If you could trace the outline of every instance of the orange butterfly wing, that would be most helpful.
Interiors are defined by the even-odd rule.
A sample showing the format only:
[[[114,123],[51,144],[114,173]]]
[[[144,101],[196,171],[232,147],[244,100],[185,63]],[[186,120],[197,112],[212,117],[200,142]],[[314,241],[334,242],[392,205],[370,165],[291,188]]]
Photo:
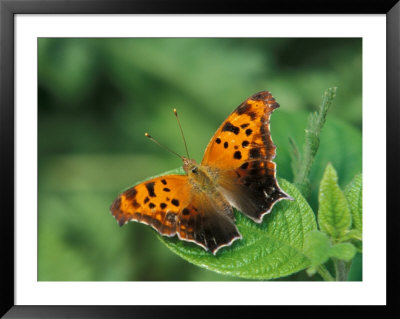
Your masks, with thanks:
[[[198,244],[207,250],[211,251],[215,254],[220,248],[228,245],[236,239],[242,238],[234,223],[232,208],[220,194],[214,194],[210,195],[194,191],[186,175],[167,175],[152,179],[137,185],[127,190],[117,197],[111,206],[111,211],[121,227],[129,221],[137,221],[151,226],[161,234],[170,237],[177,235],[180,239]]]
[[[270,134],[269,125],[270,116],[274,109],[278,108],[279,105],[268,91],[263,91],[252,96],[246,100],[235,109],[222,124],[218,129],[210,141],[207,147],[202,161],[202,165],[210,166],[222,169],[236,168],[242,163],[247,160],[256,159],[272,160],[275,156],[275,146],[272,141]]]
[[[256,222],[261,222],[263,216],[269,212],[274,204],[282,198],[291,198],[280,189],[275,177],[275,165],[273,161],[276,147],[273,143],[271,138],[269,124],[271,112],[280,106],[267,90],[253,95],[236,108],[219,128],[208,145],[201,165],[208,166],[210,171],[215,171],[219,188],[224,195],[229,199],[230,203]]]
[[[113,203],[111,207],[111,212],[121,226],[132,220],[144,223],[151,226],[164,235],[169,236],[175,236],[177,221],[182,208],[186,206],[190,197],[190,190],[187,183],[187,176],[183,175],[167,175],[169,176],[158,177],[139,184],[123,192]]]

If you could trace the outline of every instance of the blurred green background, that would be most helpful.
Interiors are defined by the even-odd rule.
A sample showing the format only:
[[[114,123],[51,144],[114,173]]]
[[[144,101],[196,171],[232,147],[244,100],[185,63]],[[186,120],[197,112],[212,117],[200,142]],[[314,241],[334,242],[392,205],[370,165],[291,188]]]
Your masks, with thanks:
[[[301,150],[308,113],[317,109],[325,89],[334,86],[339,88],[321,137],[321,145],[311,175],[313,191],[311,202],[313,209],[317,210],[317,189],[325,166],[330,160],[338,172],[340,186],[346,185],[356,173],[361,172],[362,86],[362,39],[308,38],[243,39],[239,38],[129,38],[107,39],[63,38],[39,38],[38,43],[38,99],[39,125],[38,174],[39,179],[38,208],[38,281],[82,281],[239,280],[193,266],[175,255],[159,241],[154,230],[144,224],[130,223],[120,228],[109,212],[110,204],[121,191],[147,178],[181,166],[181,160],[162,149],[144,137],[144,132],[148,132],[176,152],[184,154],[184,147],[172,109],[178,110],[191,156],[200,162],[209,139],[228,114],[250,95],[263,90],[270,90],[281,106],[271,117],[271,134],[277,147],[277,175],[292,181],[289,137],[294,138]],[[361,254],[356,256],[350,274],[350,280],[362,280]],[[302,272],[280,280],[319,280],[318,275],[311,279]]]

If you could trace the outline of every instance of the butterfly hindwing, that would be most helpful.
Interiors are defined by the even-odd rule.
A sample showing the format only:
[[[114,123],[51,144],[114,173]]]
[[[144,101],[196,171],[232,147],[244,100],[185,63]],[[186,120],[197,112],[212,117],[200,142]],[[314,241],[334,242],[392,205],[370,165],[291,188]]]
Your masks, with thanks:
[[[186,216],[182,216],[179,222],[180,228],[179,238],[185,240],[192,241],[215,254],[221,248],[229,245],[235,240],[242,237],[234,223],[233,211],[230,205],[220,193],[208,194],[204,192],[197,192],[193,194],[191,202],[187,208],[188,211]]]
[[[273,205],[280,200],[286,198],[290,198],[286,193],[281,190],[275,177],[275,163],[261,160],[252,160],[244,163],[236,169],[221,171],[218,183],[220,187],[220,191],[227,197],[232,205],[250,218],[259,223],[262,222],[262,218],[265,214],[269,213]]]

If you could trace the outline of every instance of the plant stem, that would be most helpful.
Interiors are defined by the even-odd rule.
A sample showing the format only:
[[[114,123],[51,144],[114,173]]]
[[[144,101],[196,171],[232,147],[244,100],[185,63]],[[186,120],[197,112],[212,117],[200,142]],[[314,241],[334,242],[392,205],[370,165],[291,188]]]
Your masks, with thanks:
[[[318,111],[310,114],[306,130],[305,143],[303,149],[303,153],[301,158],[298,158],[298,165],[294,165],[298,168],[294,173],[294,183],[303,194],[304,196],[309,197],[310,193],[310,183],[308,179],[309,174],[315,157],[319,147],[320,138],[319,138],[321,131],[326,119],[327,112],[335,97],[337,88],[333,87],[325,91],[323,97],[322,102]]]
[[[324,280],[325,281],[335,281],[335,280],[324,265],[320,265],[317,267],[317,271]]]
[[[334,261],[336,276],[336,281],[347,281],[348,273],[348,268],[345,262],[346,261],[339,260],[335,258],[334,257]]]

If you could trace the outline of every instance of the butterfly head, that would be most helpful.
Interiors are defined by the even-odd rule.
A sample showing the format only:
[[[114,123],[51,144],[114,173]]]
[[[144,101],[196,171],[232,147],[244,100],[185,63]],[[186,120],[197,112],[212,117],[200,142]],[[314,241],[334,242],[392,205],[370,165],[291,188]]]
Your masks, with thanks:
[[[198,174],[199,169],[199,165],[194,159],[190,159],[185,157],[181,157],[183,158],[183,168],[188,175],[197,174]]]

